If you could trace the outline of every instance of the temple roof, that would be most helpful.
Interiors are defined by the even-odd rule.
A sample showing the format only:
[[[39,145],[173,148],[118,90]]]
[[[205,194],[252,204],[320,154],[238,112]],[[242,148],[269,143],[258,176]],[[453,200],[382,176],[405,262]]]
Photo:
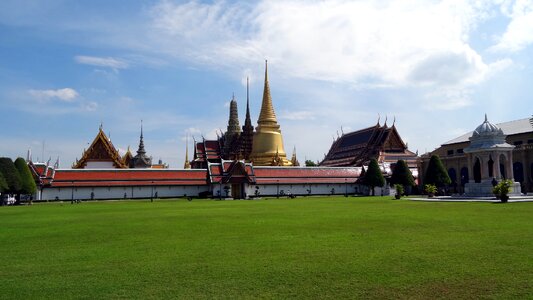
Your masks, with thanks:
[[[52,187],[75,186],[145,186],[154,185],[158,186],[165,185],[203,185],[207,184],[207,174],[206,170],[186,170],[164,169],[86,169],[82,170],[64,169],[57,169],[52,183]]]
[[[394,124],[390,127],[383,125],[376,124],[376,125],[356,131],[344,134],[333,142],[328,154],[320,164],[322,166],[360,166],[368,164],[371,158],[375,158],[380,162],[387,162],[394,163],[400,159],[404,160],[408,163],[409,167],[416,167],[416,154],[408,150],[406,145],[401,138]]]
[[[75,164],[73,164],[72,168],[77,169],[81,169],[85,167],[89,161],[108,161],[112,162],[115,168],[127,168],[122,159],[119,153],[110,140],[103,131],[102,126],[100,126],[99,130],[97,135],[91,144],[83,153],[81,159],[77,160]]]

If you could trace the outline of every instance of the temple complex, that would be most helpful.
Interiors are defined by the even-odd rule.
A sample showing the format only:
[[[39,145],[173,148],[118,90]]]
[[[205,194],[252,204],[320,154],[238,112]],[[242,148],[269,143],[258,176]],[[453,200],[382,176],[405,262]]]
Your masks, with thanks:
[[[356,131],[344,134],[333,141],[332,146],[323,160],[319,165],[331,167],[350,166],[367,166],[372,158],[376,159],[382,167],[384,173],[390,173],[396,162],[401,159],[405,161],[415,177],[417,177],[417,154],[409,150],[406,143],[402,139],[399,134],[395,125],[395,120],[390,128],[385,120],[384,125],[380,125],[379,120],[376,125]]]
[[[195,142],[194,157],[191,163],[191,169],[208,168],[208,163],[219,163],[222,159],[227,160],[243,160],[246,162],[251,162],[256,166],[293,166],[292,160],[288,160],[284,149],[280,126],[277,122],[270,93],[268,77],[268,66],[265,64],[265,79],[261,111],[259,117],[257,126],[255,132],[251,121],[249,105],[249,84],[247,79],[247,96],[246,115],[242,131],[239,124],[238,113],[238,106],[234,96],[230,102],[229,121],[228,119],[227,131],[220,136],[215,140],[206,140],[204,139],[200,142]],[[293,161],[299,165],[294,153]]]

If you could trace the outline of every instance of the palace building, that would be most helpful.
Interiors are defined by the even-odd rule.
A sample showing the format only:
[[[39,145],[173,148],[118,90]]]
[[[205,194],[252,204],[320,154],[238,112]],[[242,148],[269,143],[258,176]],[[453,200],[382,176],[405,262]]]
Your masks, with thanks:
[[[481,184],[489,185],[492,180],[510,179],[518,183],[522,193],[533,193],[533,118],[527,118],[496,124],[489,123],[486,115],[484,122],[473,131],[464,134],[443,144],[432,152],[422,155],[419,162],[419,169],[421,174],[425,174],[431,155],[438,155],[446,168],[452,182],[451,187],[453,193],[470,194],[472,184]],[[485,188],[485,192],[479,191],[479,193],[487,195],[492,186]]]

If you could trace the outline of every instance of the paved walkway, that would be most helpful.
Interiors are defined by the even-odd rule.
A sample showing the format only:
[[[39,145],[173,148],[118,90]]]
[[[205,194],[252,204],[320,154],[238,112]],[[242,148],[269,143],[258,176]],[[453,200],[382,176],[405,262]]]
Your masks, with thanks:
[[[497,203],[502,202],[494,197],[472,197],[450,196],[436,196],[432,198],[428,198],[427,196],[416,196],[412,197],[405,197],[404,199],[415,201],[439,202],[492,202]],[[513,196],[509,198],[508,202],[533,202],[533,195],[529,195],[525,196]]]

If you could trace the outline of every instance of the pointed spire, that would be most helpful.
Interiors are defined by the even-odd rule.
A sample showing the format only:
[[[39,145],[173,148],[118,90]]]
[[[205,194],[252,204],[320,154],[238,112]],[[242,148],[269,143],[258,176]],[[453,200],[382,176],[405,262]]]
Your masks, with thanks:
[[[296,148],[294,145],[293,152],[291,160],[292,166],[300,166],[300,164],[297,158],[296,153]]]
[[[146,153],[144,146],[143,137],[143,122],[141,119],[141,129],[140,138],[139,147],[137,153],[143,155]]]
[[[227,134],[231,134],[231,135],[242,132],[239,124],[238,113],[238,109],[237,102],[234,97],[234,94],[233,97],[231,101],[230,102],[230,111],[227,129]]]
[[[485,112],[485,118],[484,122],[488,122],[487,114]]]
[[[393,120],[392,128],[393,126],[394,128],[395,124],[396,119],[394,115]]]
[[[378,117],[377,124],[378,128],[380,125],[380,115],[378,112]]]
[[[245,126],[249,126],[248,125],[252,126],[251,123],[250,111],[249,106],[249,77],[247,77],[247,98],[245,122]]]
[[[384,125],[382,126],[387,127],[387,121],[388,117],[387,114],[385,118]]]
[[[191,169],[190,160],[189,162],[188,155],[188,134],[186,137],[186,149],[185,156],[184,169]]]
[[[277,121],[275,113],[273,107],[272,100],[270,92],[268,77],[268,64],[266,59],[265,61],[265,77],[263,97],[262,101],[262,105],[258,121],[258,124],[267,123],[273,123],[277,125]]]
[[[32,160],[32,157],[31,148],[28,148],[27,157],[26,161],[29,162],[33,161]]]

